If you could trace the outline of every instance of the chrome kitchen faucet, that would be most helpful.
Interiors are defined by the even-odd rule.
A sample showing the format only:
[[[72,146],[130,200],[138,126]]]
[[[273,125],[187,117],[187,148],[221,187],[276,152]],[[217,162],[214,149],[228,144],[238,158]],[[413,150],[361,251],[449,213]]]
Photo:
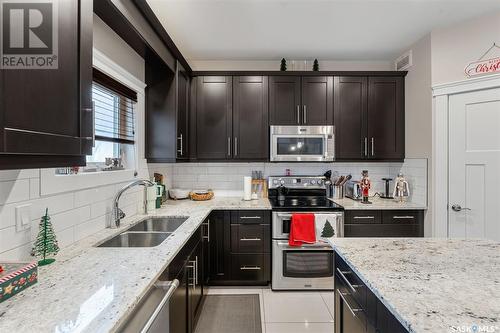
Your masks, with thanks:
[[[144,214],[147,214],[147,188],[155,185],[152,181],[139,179],[132,182],[126,185],[121,189],[117,193],[114,198],[113,204],[112,219],[113,219],[110,224],[110,228],[118,228],[120,225],[121,219],[125,217],[125,213],[119,208],[119,200],[122,194],[127,190],[134,186],[139,185],[144,186],[144,195],[143,202]]]

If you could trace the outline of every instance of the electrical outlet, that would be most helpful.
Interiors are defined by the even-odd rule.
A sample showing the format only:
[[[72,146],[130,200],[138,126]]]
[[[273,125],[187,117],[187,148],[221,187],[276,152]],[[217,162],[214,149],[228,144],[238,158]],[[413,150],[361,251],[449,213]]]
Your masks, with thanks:
[[[16,209],[16,232],[19,232],[27,230],[31,228],[31,217],[30,213],[31,209],[31,204],[24,204],[26,205],[17,206]]]

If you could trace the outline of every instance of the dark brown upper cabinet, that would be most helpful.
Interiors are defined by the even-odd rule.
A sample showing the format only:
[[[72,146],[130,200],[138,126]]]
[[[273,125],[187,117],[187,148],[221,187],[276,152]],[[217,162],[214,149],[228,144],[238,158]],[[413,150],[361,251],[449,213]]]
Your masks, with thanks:
[[[57,20],[57,56],[58,66],[54,69],[0,69],[0,169],[49,167],[85,165],[85,155],[91,154],[93,142],[93,114],[91,90],[92,82],[92,27],[93,21],[92,0],[83,0],[79,1],[58,1],[55,20]]]
[[[333,122],[333,77],[329,76],[270,76],[270,125],[331,125]]]
[[[235,76],[233,79],[233,135],[234,139],[233,144],[233,158],[244,160],[268,160],[269,141],[268,118],[268,77],[264,76]]]
[[[189,156],[189,109],[189,92],[190,78],[188,74],[179,62],[177,62],[176,81],[176,91],[177,89],[176,97],[177,119],[177,160],[186,160]]]
[[[270,125],[300,125],[301,121],[301,97],[300,76],[271,76],[269,79],[269,97],[270,101],[269,105],[270,117]]]
[[[404,107],[404,79],[400,77],[368,77],[368,102],[367,123],[368,121],[369,158],[377,160],[402,160],[405,156],[405,130]]]
[[[224,160],[232,157],[233,152],[232,119],[232,76],[203,76],[197,77],[196,100],[196,155],[198,160]]]
[[[389,77],[381,76],[368,77],[354,76],[340,76],[335,78],[334,116],[336,143],[336,160],[392,160],[396,161],[403,160],[405,155],[404,128],[404,78],[400,76]]]
[[[329,76],[314,76],[308,77],[306,76],[301,78],[302,84],[301,94],[302,98],[302,114],[301,125],[331,125],[333,122],[333,77]]]

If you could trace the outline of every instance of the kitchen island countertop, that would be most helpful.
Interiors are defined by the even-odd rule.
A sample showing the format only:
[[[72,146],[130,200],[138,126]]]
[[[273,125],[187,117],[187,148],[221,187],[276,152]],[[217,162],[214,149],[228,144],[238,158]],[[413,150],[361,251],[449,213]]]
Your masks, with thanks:
[[[381,301],[410,332],[446,333],[451,332],[500,332],[500,243],[486,240],[441,239],[427,238],[401,238],[397,239],[385,238],[334,238],[329,241],[335,250]]]
[[[166,241],[155,247],[143,248],[99,248],[94,246],[118,234],[146,216],[139,215],[124,221],[119,229],[104,229],[60,251],[56,258],[56,262],[47,266],[39,267],[39,282],[26,290],[0,304],[0,332],[104,332],[115,331],[150,287],[213,209],[271,209],[269,201],[265,199],[246,201],[233,197],[217,197],[210,201],[196,202],[187,200],[179,201],[169,201],[163,207],[148,216],[190,216]]]

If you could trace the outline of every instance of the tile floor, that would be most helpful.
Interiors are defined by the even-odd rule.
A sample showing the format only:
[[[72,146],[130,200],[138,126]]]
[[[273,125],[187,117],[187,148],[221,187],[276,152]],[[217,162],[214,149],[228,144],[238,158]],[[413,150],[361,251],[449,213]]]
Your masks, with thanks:
[[[330,333],[334,331],[333,321],[334,311],[334,296],[333,292],[274,292],[268,287],[259,288],[225,287],[210,287],[207,294],[259,294],[263,333]]]

